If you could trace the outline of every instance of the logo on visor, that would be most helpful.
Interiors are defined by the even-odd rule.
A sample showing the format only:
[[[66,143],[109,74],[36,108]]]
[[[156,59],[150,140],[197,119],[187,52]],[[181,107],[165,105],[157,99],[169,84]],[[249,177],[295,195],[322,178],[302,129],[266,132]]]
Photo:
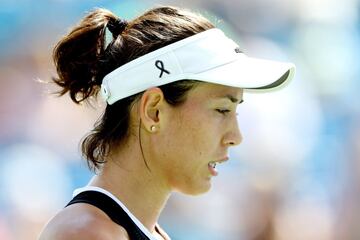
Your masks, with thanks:
[[[161,72],[160,73],[159,78],[161,78],[164,72],[168,74],[170,74],[170,73],[169,71],[165,69],[164,64],[161,60],[156,60],[155,65]]]
[[[243,53],[240,49],[239,47],[238,47],[234,49],[236,53]]]

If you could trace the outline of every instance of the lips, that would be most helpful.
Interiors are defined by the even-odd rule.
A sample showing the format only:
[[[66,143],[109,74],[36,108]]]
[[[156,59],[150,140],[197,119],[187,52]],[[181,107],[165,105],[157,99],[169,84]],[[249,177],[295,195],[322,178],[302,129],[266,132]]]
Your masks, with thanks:
[[[212,161],[208,163],[208,167],[209,171],[212,176],[217,176],[218,174],[218,170],[216,169],[216,165],[224,162],[228,160],[228,157],[227,156],[217,161]]]

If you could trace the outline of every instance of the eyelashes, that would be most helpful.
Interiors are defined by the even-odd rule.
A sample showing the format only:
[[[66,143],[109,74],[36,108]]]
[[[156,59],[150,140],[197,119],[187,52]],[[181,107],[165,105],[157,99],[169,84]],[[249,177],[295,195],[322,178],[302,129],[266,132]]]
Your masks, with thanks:
[[[230,112],[232,111],[228,109],[216,109],[216,111],[224,115],[225,115]]]
[[[216,113],[217,112],[223,115],[227,115],[232,112],[232,110],[226,109],[216,109]],[[239,115],[238,112],[235,112],[235,116],[238,116]]]

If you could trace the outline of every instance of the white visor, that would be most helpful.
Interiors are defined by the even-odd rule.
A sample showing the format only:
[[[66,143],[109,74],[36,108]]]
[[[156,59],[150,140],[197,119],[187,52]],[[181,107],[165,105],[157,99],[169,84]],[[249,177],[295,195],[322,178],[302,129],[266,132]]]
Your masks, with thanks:
[[[293,78],[295,71],[295,66],[291,63],[274,61],[252,58],[247,56],[239,50],[239,46],[219,29],[214,28],[189,37],[144,55],[116,69],[105,76],[101,88],[101,93],[103,97],[110,105],[119,100],[146,90],[152,87],[159,86],[180,80],[196,80],[246,89],[268,89],[276,87]]]

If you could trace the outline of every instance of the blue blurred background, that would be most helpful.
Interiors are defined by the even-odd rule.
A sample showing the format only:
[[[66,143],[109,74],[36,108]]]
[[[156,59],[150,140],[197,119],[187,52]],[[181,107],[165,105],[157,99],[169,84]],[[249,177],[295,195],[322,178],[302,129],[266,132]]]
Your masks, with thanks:
[[[67,97],[57,98],[49,93],[55,90],[54,86],[38,82],[50,80],[54,73],[51,57],[52,46],[87,12],[95,7],[104,7],[129,20],[140,14],[148,8],[161,4],[168,4],[189,8],[205,15],[239,43],[242,49],[250,56],[295,62],[298,74],[289,85],[280,91],[263,94],[249,92],[244,95],[245,103],[239,106],[238,119],[244,139],[243,143],[231,151],[229,163],[219,166],[220,175],[213,181],[213,189],[205,195],[193,197],[175,193],[164,210],[160,222],[174,240],[184,239],[189,240],[333,240],[337,239],[360,240],[360,230],[358,226],[360,219],[360,80],[360,37],[360,0],[354,0],[203,0],[153,1],[37,0],[0,0],[0,236],[1,240],[36,239],[44,224],[69,200],[74,189],[86,184],[92,175],[81,158],[78,145],[81,139],[92,127],[104,106],[99,102],[97,108],[86,105],[76,106]]]

